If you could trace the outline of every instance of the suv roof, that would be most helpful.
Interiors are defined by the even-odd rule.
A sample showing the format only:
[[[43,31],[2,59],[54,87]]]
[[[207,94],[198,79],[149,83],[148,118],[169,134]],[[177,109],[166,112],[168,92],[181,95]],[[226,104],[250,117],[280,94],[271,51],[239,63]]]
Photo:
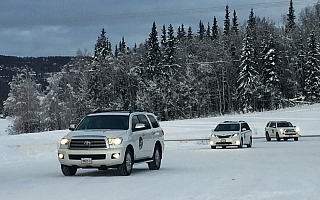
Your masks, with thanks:
[[[243,120],[239,121],[228,121],[220,122],[225,124],[234,123],[245,123],[245,121],[241,121]]]
[[[102,110],[98,110],[88,114],[88,116],[101,115],[130,115],[132,113],[138,113],[149,114],[153,114],[145,111],[140,111],[124,110],[106,110],[108,111]]]
[[[285,121],[281,120],[283,121],[269,121],[269,123],[280,123],[287,122],[289,121]]]

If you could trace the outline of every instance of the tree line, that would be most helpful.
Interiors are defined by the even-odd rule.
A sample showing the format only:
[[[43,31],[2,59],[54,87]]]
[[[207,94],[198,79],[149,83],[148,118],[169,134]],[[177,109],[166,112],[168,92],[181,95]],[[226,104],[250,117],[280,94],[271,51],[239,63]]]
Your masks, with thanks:
[[[320,32],[320,3],[304,8],[297,19],[294,12],[293,2],[290,0],[288,12],[283,18],[284,26],[276,26],[274,21],[256,16],[252,8],[247,21],[239,25],[236,11],[230,12],[228,4],[225,8],[223,27],[219,27],[216,17],[206,24],[200,20],[196,32],[190,27],[186,28],[183,23],[175,30],[171,24],[162,26],[159,33],[156,22],[153,22],[150,34],[144,43],[131,48],[127,46],[124,38],[116,45],[114,51],[104,28],[100,32],[92,56],[86,51],[79,50],[76,57],[59,72],[48,78],[48,87],[44,90],[39,90],[34,79],[33,70],[29,68],[22,69],[13,79],[10,83],[10,92],[4,104],[5,111],[15,117],[12,134],[49,130],[64,129],[72,122],[76,123],[85,115],[97,109],[106,110],[146,110],[155,113],[160,121],[222,115],[232,113],[243,113],[277,109],[297,105],[303,103],[319,103],[320,89],[320,69],[318,40]]]

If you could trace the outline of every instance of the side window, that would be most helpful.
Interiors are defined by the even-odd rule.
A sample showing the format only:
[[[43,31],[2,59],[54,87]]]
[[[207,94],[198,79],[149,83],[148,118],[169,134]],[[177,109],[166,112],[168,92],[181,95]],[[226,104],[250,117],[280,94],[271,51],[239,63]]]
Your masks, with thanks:
[[[246,129],[246,130],[250,130],[250,128],[248,124],[246,123],[243,124]]]
[[[271,126],[269,127],[276,128],[276,125],[273,121],[270,125]]]
[[[153,128],[155,128],[159,127],[159,125],[157,121],[154,117],[155,116],[149,115],[147,115],[151,123]]]
[[[146,116],[144,115],[138,115],[139,123],[141,123],[145,124],[146,128],[145,126],[145,129],[151,129],[150,123],[149,122]]]
[[[266,127],[270,127],[270,122],[268,122],[266,126]]]
[[[136,124],[140,123],[139,122],[139,120],[137,116],[133,116],[132,119],[132,131],[136,131],[135,128]]]

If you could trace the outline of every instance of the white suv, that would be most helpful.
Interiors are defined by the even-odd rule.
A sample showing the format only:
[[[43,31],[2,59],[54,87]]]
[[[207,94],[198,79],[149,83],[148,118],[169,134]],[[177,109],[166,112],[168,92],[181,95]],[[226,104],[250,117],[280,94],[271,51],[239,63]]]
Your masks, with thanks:
[[[265,136],[267,141],[271,141],[271,138],[276,138],[277,141],[280,141],[282,139],[286,141],[290,138],[292,138],[296,141],[298,141],[299,133],[300,130],[299,127],[294,126],[290,123],[292,122],[284,121],[269,121],[266,126],[265,129]]]
[[[212,130],[212,133],[210,139],[210,145],[212,149],[214,149],[218,146],[222,146],[220,147],[225,148],[228,146],[237,146],[238,148],[242,148],[244,144],[245,145],[249,148],[251,148],[252,144],[252,132],[248,124],[244,121],[225,121],[223,122],[218,124],[214,130]]]
[[[96,168],[101,169],[116,168],[120,175],[127,176],[131,174],[134,163],[143,162],[147,162],[150,170],[157,170],[160,168],[162,156],[164,149],[164,132],[160,126],[154,114],[145,112],[115,111],[88,114],[84,117],[78,125],[70,125],[71,132],[61,139],[58,151],[58,158],[61,165],[62,173],[67,176],[71,176],[76,174],[78,168]]]

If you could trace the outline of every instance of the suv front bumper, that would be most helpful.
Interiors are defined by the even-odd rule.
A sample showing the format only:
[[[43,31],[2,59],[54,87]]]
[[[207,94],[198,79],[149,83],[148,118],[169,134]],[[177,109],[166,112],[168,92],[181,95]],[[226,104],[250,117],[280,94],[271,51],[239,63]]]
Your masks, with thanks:
[[[118,165],[123,163],[125,151],[125,148],[112,148],[108,149],[98,149],[86,150],[88,149],[81,150],[59,149],[58,152],[58,158],[60,163],[64,165],[71,166],[76,166],[79,168],[97,168],[106,166],[109,167]]]

